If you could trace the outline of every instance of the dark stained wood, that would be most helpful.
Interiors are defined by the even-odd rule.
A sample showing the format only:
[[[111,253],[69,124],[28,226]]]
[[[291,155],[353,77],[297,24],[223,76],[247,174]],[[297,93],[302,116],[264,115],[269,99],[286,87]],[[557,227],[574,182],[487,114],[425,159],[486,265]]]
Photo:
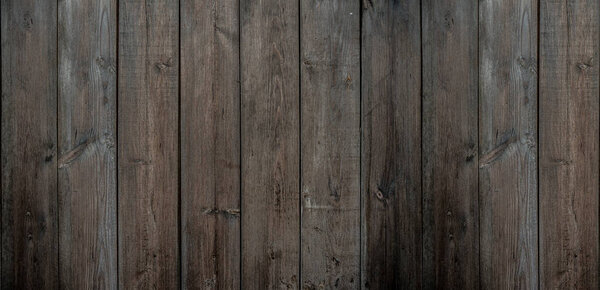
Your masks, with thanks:
[[[598,0],[562,1],[541,1],[540,12],[540,42],[539,125],[540,155],[539,159],[540,261],[540,289],[594,289],[598,287],[598,245],[599,241],[598,218],[599,114],[599,79],[598,66],[600,17]]]
[[[2,260],[1,279],[2,289],[58,289],[57,161],[57,44],[56,1],[36,0],[24,0],[18,1],[2,0],[0,5],[1,15],[2,85],[1,150],[2,184]]]
[[[299,37],[298,1],[263,0],[263,1],[241,1],[241,106],[242,210],[242,289],[252,289],[299,288],[299,186],[299,134]]]
[[[118,179],[119,289],[175,289],[179,287],[178,256],[179,249],[178,230],[178,79],[178,20],[179,2],[175,0],[144,1],[140,0],[120,0],[119,5],[119,58],[118,135]]]
[[[339,0],[329,1],[301,0],[301,114],[302,118],[301,133],[302,230],[301,235],[302,270],[301,277],[302,287],[312,289],[358,289],[360,285],[360,63],[360,2]]]
[[[479,8],[479,115],[479,188],[481,289],[538,289],[537,184],[537,28],[538,19],[537,0],[513,0],[509,1],[481,1]]]
[[[362,285],[369,289],[421,289],[422,242],[421,191],[421,71],[420,0],[402,1],[382,1],[367,1],[363,2],[362,49],[362,121],[363,126],[362,155],[363,228],[362,233]]]
[[[113,0],[82,2],[71,0],[59,1],[58,16],[59,77],[58,82],[59,95],[58,162],[59,190],[60,286],[65,289],[117,289],[117,266],[116,149],[116,47],[117,2]]]
[[[478,76],[477,61],[478,13],[476,0],[457,0],[447,1],[426,0],[422,1],[423,60],[423,138],[422,142],[423,166],[423,280],[425,288],[475,289],[479,288],[478,174],[478,150],[477,121],[478,117],[477,82]]]
[[[181,5],[181,154],[182,262],[182,281],[184,289],[235,289],[240,287],[240,160],[239,53],[239,8],[237,0],[182,0]]]

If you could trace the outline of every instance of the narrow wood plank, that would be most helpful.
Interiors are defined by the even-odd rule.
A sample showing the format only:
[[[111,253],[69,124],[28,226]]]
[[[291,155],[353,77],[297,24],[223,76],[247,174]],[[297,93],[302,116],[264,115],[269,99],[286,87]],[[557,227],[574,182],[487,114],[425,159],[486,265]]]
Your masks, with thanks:
[[[538,289],[537,156],[537,29],[538,19],[537,0],[509,0],[505,1],[480,1],[479,12],[479,103],[479,188],[481,285],[483,289]]]
[[[264,1],[241,1],[241,104],[242,212],[242,289],[252,289],[299,288],[299,210],[299,133],[299,3],[294,1],[262,0]]]
[[[116,175],[117,171],[116,164],[116,46],[117,4],[115,0],[88,2],[65,0],[59,2],[58,13],[59,84],[58,173],[59,177],[60,265],[60,286],[65,289],[117,289],[117,272]]]
[[[420,0],[400,1],[381,1],[365,1],[363,5],[362,44],[362,122],[363,129],[362,182],[363,201],[362,282],[365,289],[421,289],[422,242],[421,139],[421,69]]]
[[[307,289],[356,289],[360,288],[360,92],[360,1],[335,1],[301,0],[301,8],[301,114],[302,118],[301,131],[301,179],[302,185],[301,278],[302,286]]]
[[[236,289],[240,287],[240,156],[239,105],[240,101],[239,70],[239,5],[237,0],[183,0],[181,4],[181,92],[181,176],[182,242],[182,281],[184,289]]]
[[[179,287],[178,258],[178,122],[178,18],[179,2],[175,0],[121,0],[119,4],[119,65],[118,128],[118,181],[119,197],[118,201],[119,245],[119,289],[175,289]]]
[[[58,289],[57,161],[57,27],[56,22],[57,2],[42,0],[2,0],[0,5],[1,15],[2,83],[1,161],[2,171],[2,259],[1,280],[3,289]]]
[[[446,1],[424,0],[422,4],[423,60],[423,218],[424,243],[423,274],[424,287],[428,289],[448,288],[453,289],[479,289],[478,175],[478,138],[477,134],[478,106],[477,93],[478,83],[477,54],[478,28],[477,21],[477,0],[456,0]]]
[[[539,174],[540,222],[540,289],[593,289],[598,287],[599,234],[598,229],[598,201],[599,187],[598,180],[599,152],[599,82],[598,63],[600,18],[598,0],[581,0],[561,1],[541,1],[540,12],[540,118],[539,122],[540,156]]]

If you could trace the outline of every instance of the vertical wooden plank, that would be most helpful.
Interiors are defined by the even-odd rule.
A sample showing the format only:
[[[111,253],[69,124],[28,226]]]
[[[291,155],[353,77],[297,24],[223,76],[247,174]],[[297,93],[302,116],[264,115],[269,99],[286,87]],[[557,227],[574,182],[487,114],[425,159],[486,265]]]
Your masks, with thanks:
[[[478,109],[477,90],[478,86],[477,51],[478,31],[477,0],[456,0],[446,1],[424,0],[422,8],[423,26],[423,198],[423,222],[424,240],[423,279],[425,288],[477,289],[479,285],[478,179],[478,140],[477,131]]]
[[[363,1],[362,62],[362,125],[363,129],[362,182],[363,201],[362,280],[364,288],[375,289],[421,289],[422,235],[421,205],[422,201],[421,182],[421,25],[419,0],[401,1]]]
[[[298,288],[299,262],[299,186],[299,45],[299,1],[262,0],[264,1],[241,1],[241,102],[242,214],[242,289]]]
[[[301,279],[303,287],[309,289],[326,288],[359,289],[360,283],[360,120],[360,1],[333,1],[301,0],[301,117],[301,180],[302,184]]]
[[[539,174],[540,182],[540,289],[593,289],[598,287],[598,247],[599,237],[598,226],[599,120],[599,82],[598,63],[600,18],[598,0],[580,0],[560,1],[541,1],[540,12],[540,118],[539,122],[540,156]]]
[[[115,136],[116,116],[116,0],[89,2],[65,0],[58,3],[59,43],[59,142],[58,146],[60,246],[60,286],[66,289],[117,289],[116,158]]]
[[[235,0],[183,0],[181,4],[181,92],[181,155],[182,263],[182,280],[184,289],[203,289],[207,287],[218,289],[235,289],[240,287],[240,178],[239,83],[239,2]]]
[[[178,75],[178,16],[179,2],[175,0],[121,0],[119,4],[119,64],[118,131],[118,181],[119,197],[118,201],[119,245],[119,289],[175,289],[179,287],[178,260]]]
[[[2,0],[0,5],[1,15],[2,85],[2,136],[1,140],[2,192],[2,264],[1,278],[3,289],[58,289],[57,174],[57,45],[57,2],[42,0]]]
[[[479,115],[479,175],[480,245],[481,285],[483,289],[505,289],[509,288],[538,289],[537,157],[536,147],[537,131],[537,31],[538,18],[537,0],[521,0],[489,1],[479,1],[479,60]]]

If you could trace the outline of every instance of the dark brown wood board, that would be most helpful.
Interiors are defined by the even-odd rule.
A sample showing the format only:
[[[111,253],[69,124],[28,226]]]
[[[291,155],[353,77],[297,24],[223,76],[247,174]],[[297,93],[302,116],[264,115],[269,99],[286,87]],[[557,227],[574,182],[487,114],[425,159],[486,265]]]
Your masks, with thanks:
[[[540,222],[539,229],[540,289],[593,289],[598,287],[598,246],[599,240],[598,223],[599,133],[599,81],[598,64],[600,22],[599,1],[541,1],[540,9],[539,143],[539,196]]]
[[[360,9],[360,2],[339,0],[327,1],[302,0],[300,4],[301,98],[301,245],[301,286],[310,289],[360,289],[360,284]]]

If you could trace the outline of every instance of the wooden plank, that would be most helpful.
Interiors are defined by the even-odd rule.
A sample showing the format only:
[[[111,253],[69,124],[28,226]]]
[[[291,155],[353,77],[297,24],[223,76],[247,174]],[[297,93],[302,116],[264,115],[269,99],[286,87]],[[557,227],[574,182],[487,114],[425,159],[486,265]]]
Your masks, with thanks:
[[[477,19],[477,0],[458,0],[444,1],[426,0],[422,2],[423,60],[423,219],[423,256],[423,288],[432,289],[448,288],[455,289],[479,289],[478,174],[478,142],[477,131],[478,109],[477,90],[478,86],[477,53],[478,30]]]
[[[1,279],[3,289],[58,289],[58,236],[57,213],[57,60],[57,25],[56,21],[57,1],[35,0],[2,0],[0,5],[1,15],[2,85],[2,122],[1,155],[2,177],[2,260]]]
[[[292,1],[264,0],[262,1],[241,1],[241,104],[242,212],[242,289],[299,288],[299,189],[299,134],[299,19],[298,2]]]
[[[60,244],[60,286],[66,289],[117,289],[117,283],[116,164],[115,130],[116,122],[116,0],[108,0],[82,3],[78,1],[66,0],[59,2],[58,12],[59,34],[59,107],[58,150]]]
[[[362,283],[365,289],[421,289],[422,242],[421,139],[421,66],[420,1],[387,1],[365,1],[363,5],[362,58],[362,121],[363,131],[362,148],[363,236]]]
[[[505,289],[509,288],[538,289],[537,184],[537,33],[538,16],[537,0],[513,0],[509,1],[481,1],[479,8],[479,60],[479,181],[480,245],[481,285],[483,289]]]
[[[239,83],[239,3],[234,0],[183,0],[181,4],[181,131],[181,176],[182,242],[182,288],[201,289],[208,287],[218,289],[236,289],[240,287],[240,178]]]
[[[360,1],[326,1],[302,0],[300,4],[301,18],[301,117],[301,175],[302,189],[301,244],[302,262],[301,282],[304,288],[313,289],[327,288],[360,289],[360,120]]]
[[[118,109],[118,180],[119,198],[118,202],[119,244],[119,289],[175,289],[179,287],[178,258],[179,247],[178,232],[178,68],[178,19],[179,3],[175,0],[146,1],[142,0],[124,0],[119,2],[119,86]]]
[[[598,182],[599,150],[599,82],[598,63],[600,18],[598,1],[588,0],[556,1],[541,1],[540,12],[540,118],[539,122],[540,156],[539,174],[540,220],[540,289],[592,289],[598,287],[598,245],[599,241],[598,222],[598,202],[599,186]]]

